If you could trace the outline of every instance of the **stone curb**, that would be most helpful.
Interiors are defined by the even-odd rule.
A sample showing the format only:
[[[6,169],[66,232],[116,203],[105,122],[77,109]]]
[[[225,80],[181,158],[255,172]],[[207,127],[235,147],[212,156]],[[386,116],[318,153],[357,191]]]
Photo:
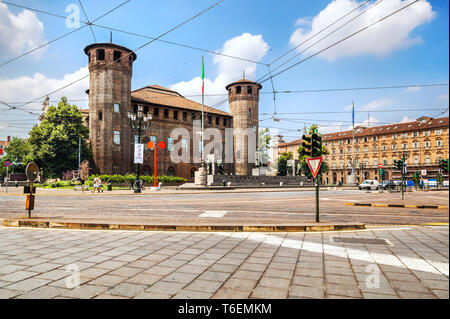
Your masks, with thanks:
[[[357,206],[376,207],[380,207],[401,208],[408,208],[427,209],[449,209],[449,206],[433,205],[417,205],[399,204],[395,204],[375,203],[345,203],[345,205],[350,206]]]
[[[146,231],[178,231],[201,232],[314,232],[329,231],[358,230],[365,229],[365,224],[361,223],[343,224],[324,224],[320,225],[311,224],[289,225],[153,225],[147,224],[143,225],[135,224],[120,224],[98,223],[62,222],[43,220],[9,219],[4,219],[3,225],[7,227],[25,227],[42,228],[65,229],[79,229],[102,230],[123,230]]]

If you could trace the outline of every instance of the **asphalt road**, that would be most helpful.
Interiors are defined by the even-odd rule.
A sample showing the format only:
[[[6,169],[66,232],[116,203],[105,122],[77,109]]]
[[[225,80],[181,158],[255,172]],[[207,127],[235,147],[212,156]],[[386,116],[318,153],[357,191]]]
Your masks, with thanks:
[[[226,220],[235,222],[244,221],[250,222],[269,223],[276,221],[299,221],[310,222],[314,220],[315,210],[314,191],[297,191],[289,190],[277,191],[251,192],[241,190],[230,192],[209,192],[205,191],[191,192],[172,191],[167,193],[148,193],[137,196],[126,191],[98,194],[51,190],[39,192],[33,213],[33,217],[68,219],[72,218],[95,221],[101,220],[134,221],[138,220],[155,221],[169,220],[201,223]],[[320,204],[321,222],[362,222],[370,225],[448,223],[449,217],[449,209],[429,209],[362,207],[344,205],[351,202],[393,203],[439,205],[449,206],[448,191],[418,192],[408,192],[402,202],[400,193],[383,193],[354,190],[321,190]],[[0,197],[0,218],[8,218],[25,216],[25,195],[9,195]]]

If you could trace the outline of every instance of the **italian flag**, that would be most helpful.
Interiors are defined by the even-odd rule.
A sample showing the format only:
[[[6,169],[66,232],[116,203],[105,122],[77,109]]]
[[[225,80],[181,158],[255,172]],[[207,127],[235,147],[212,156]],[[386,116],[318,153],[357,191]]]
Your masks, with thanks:
[[[204,76],[205,78],[204,64],[203,57],[202,60],[202,95],[204,95]]]

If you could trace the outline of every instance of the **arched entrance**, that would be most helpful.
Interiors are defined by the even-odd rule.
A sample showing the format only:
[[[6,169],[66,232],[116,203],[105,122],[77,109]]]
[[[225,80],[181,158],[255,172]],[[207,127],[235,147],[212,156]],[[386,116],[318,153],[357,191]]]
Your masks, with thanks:
[[[172,166],[170,166],[167,171],[167,175],[170,176],[175,176],[175,168]]]

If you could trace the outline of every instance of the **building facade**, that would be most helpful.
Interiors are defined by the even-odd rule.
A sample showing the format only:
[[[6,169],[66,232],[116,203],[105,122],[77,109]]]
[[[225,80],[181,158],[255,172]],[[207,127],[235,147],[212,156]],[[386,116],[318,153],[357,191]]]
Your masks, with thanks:
[[[10,143],[11,139],[11,138],[12,137],[8,136],[6,141],[0,141],[0,150],[1,148],[0,155],[0,159],[6,156],[6,149]]]
[[[201,152],[200,136],[202,105],[186,98],[177,92],[157,85],[152,85],[131,91],[132,67],[137,58],[136,54],[127,48],[111,43],[91,44],[84,49],[88,56],[90,76],[89,97],[89,108],[81,111],[90,130],[90,144],[93,151],[93,161],[90,168],[93,173],[114,174],[125,174],[135,171],[134,156],[134,145],[137,141],[137,132],[132,129],[127,115],[128,111],[137,112],[138,105],[142,106],[145,114],[152,114],[151,127],[142,133],[141,143],[165,141],[167,147],[162,150],[158,149],[158,175],[180,176],[192,181],[196,170],[200,167],[200,162],[194,161],[194,155]],[[227,85],[230,108],[230,113],[225,112],[208,106],[204,106],[204,128],[217,128],[221,132],[222,141],[217,142],[223,147],[214,148],[215,157],[224,158],[223,153],[225,146],[225,129],[232,129],[239,133],[244,128],[258,129],[258,109],[260,85],[245,78]],[[225,173],[235,173],[239,175],[250,175],[254,164],[248,164],[248,146],[251,140],[244,136],[235,136],[232,146],[234,161],[223,165]],[[144,162],[141,166],[141,174],[153,175],[154,151],[144,148]],[[188,156],[188,160],[173,163],[171,154],[178,145]],[[176,129],[183,133],[174,138],[172,132]],[[210,137],[205,136],[205,146]],[[257,133],[254,140],[257,147]],[[243,166],[238,159],[243,159]]]
[[[432,118],[424,116],[412,122],[393,124],[368,128],[359,126],[355,128],[355,139],[353,144],[353,130],[323,135],[323,142],[330,153],[323,158],[328,164],[330,169],[322,178],[323,183],[330,184],[347,183],[347,178],[353,171],[352,159],[354,159],[354,168],[357,180],[371,179],[380,180],[379,173],[380,164],[386,171],[385,179],[392,179],[396,180],[401,178],[401,171],[394,168],[394,161],[402,158],[404,152],[407,164],[407,171],[406,178],[411,180],[415,171],[426,170],[426,178],[435,178],[439,170],[439,160],[449,158],[449,117],[439,118]],[[279,144],[278,153],[291,151],[298,158],[297,148],[301,145],[301,139],[287,143]],[[448,174],[444,174],[444,178],[448,178]]]

